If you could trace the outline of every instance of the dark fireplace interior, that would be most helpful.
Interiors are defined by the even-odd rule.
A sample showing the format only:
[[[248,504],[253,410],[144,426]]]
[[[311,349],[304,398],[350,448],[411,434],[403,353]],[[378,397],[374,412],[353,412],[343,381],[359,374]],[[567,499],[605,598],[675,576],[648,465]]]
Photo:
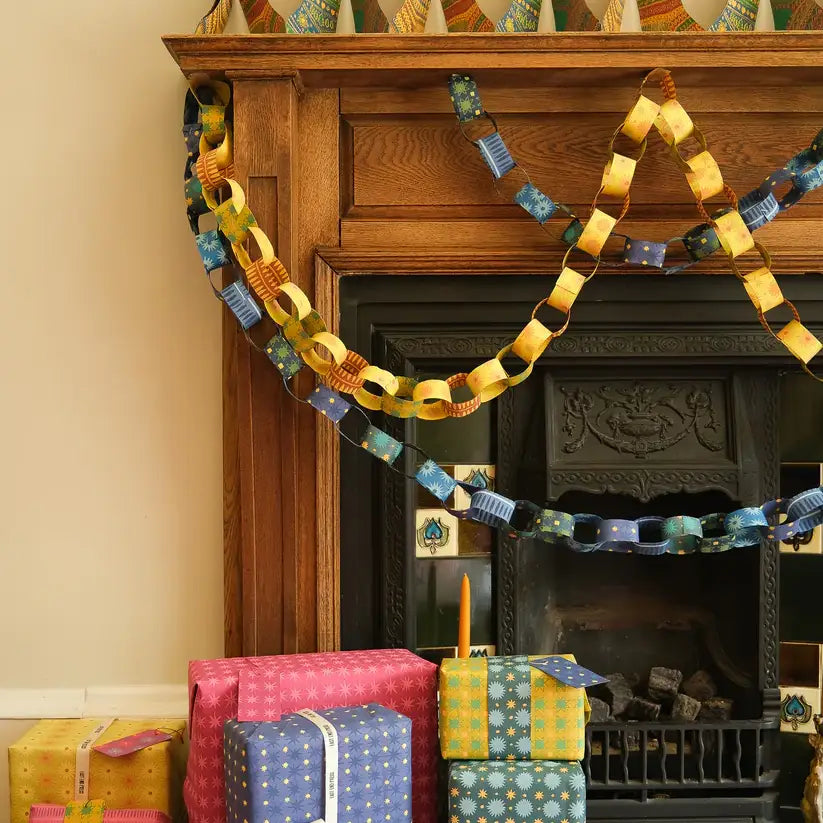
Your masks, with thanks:
[[[621,675],[639,701],[650,702],[649,675],[654,666],[710,677],[725,708],[720,714],[703,709],[690,721],[676,715],[671,700],[660,699],[659,714],[599,717],[586,728],[589,820],[777,821],[779,709],[778,672],[778,548],[771,543],[714,554],[652,557],[610,552],[578,553],[536,540],[521,540],[447,519],[414,483],[345,447],[341,455],[342,497],[341,605],[344,647],[404,645],[436,661],[455,652],[459,582],[465,571],[472,580],[472,641],[475,654],[574,653],[580,663],[605,675]],[[731,278],[622,276],[591,281],[576,307],[569,331],[546,352],[529,380],[467,419],[428,424],[378,416],[374,420],[396,438],[416,443],[450,472],[483,472],[489,485],[506,496],[573,513],[589,512],[612,518],[697,516],[758,504],[778,494],[780,379],[794,364],[761,329],[744,291]],[[467,371],[511,341],[546,287],[545,277],[368,277],[346,277],[341,286],[341,332],[371,361],[400,374],[421,377]],[[792,283],[813,327],[823,319],[820,280]],[[660,540],[660,526],[652,521],[640,533],[644,541]],[[413,474],[420,461],[407,449],[401,470]],[[582,543],[596,540],[583,526],[574,535]]]

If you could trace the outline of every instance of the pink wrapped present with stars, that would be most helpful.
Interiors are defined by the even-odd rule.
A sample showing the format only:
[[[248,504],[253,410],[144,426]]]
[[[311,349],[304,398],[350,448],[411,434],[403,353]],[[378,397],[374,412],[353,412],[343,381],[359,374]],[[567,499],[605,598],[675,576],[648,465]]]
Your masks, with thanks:
[[[225,823],[225,789],[223,767],[223,726],[226,720],[253,721],[277,721],[282,715],[304,709],[321,710],[344,706],[378,703],[410,718],[412,722],[412,762],[413,818],[416,823],[436,823],[437,772],[439,760],[437,728],[437,666],[403,649],[300,654],[251,658],[234,658],[194,661],[189,664],[190,735],[191,741],[184,795],[191,823]]]

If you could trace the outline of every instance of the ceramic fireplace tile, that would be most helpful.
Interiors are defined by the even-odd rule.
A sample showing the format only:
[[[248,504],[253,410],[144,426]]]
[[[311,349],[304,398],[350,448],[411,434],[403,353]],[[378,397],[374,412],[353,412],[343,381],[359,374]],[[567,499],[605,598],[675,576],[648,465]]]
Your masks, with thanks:
[[[813,716],[821,712],[821,688],[816,688],[789,686],[781,686],[781,722],[780,727],[782,732],[810,734],[815,732]]]
[[[493,490],[495,486],[496,465],[492,464],[459,464],[454,466],[454,475],[457,480]],[[470,495],[462,489],[458,488],[454,491],[455,509],[460,510],[468,508],[470,503]]]
[[[458,555],[458,534],[459,522],[457,518],[440,508],[417,508],[415,514],[415,538],[416,556],[422,558],[433,558],[454,556]]]

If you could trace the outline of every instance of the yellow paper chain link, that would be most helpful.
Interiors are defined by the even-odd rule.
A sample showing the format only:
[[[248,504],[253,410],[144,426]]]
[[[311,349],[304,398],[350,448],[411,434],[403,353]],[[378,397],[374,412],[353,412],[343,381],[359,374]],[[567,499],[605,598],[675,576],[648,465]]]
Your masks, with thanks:
[[[530,376],[536,362],[551,342],[564,333],[569,325],[571,309],[584,284],[597,273],[601,251],[617,223],[626,215],[630,204],[629,192],[636,167],[645,152],[649,130],[654,126],[671,149],[677,164],[683,169],[701,214],[714,228],[735,275],[742,281],[764,327],[802,363],[805,370],[818,380],[806,365],[823,346],[801,323],[795,307],[784,298],[771,271],[769,253],[755,241],[737,210],[737,196],[723,181],[721,172],[706,146],[706,139],[677,100],[676,88],[668,70],[657,69],[644,78],[637,99],[609,143],[610,156],[579,240],[565,253],[560,274],[551,293],[535,305],[531,319],[512,343],[470,372],[420,381],[395,375],[369,363],[332,334],[303,291],[293,281],[249,209],[243,189],[234,178],[231,130],[227,124],[222,141],[215,148],[202,136],[196,170],[206,203],[215,215],[220,232],[228,239],[251,287],[299,357],[334,390],[352,395],[361,406],[397,417],[430,420],[465,416]],[[775,334],[764,314],[784,304],[789,308],[794,318]],[[585,275],[566,264],[575,248],[594,258],[593,270]],[[735,259],[752,250],[758,251],[764,264],[748,274],[742,274]],[[544,304],[561,313],[554,332],[535,316]],[[706,210],[703,202],[723,193],[730,207],[712,218]],[[647,82],[657,79],[665,98],[659,105],[643,94]],[[526,365],[520,372],[509,376],[501,360],[513,355]],[[691,137],[697,141],[700,152],[684,160],[679,146]],[[614,151],[616,142],[626,137],[634,149],[634,157]],[[612,198],[613,216],[598,205],[601,197]],[[472,397],[457,402],[453,392],[466,386]],[[260,255],[253,260],[247,247],[254,240]],[[284,295],[292,303],[287,309],[280,303]],[[368,383],[380,388],[380,394],[369,389]]]

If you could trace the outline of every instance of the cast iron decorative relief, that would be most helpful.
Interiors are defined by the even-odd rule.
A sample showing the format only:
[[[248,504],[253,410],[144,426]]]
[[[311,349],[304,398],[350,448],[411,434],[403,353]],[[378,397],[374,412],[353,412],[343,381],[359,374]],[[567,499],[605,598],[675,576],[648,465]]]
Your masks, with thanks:
[[[666,451],[691,434],[704,449],[720,452],[724,445],[713,437],[720,427],[711,391],[698,385],[687,386],[638,381],[634,383],[602,385],[586,391],[578,385],[573,387],[561,386],[560,391],[565,395],[562,432],[568,437],[561,447],[565,453],[578,452],[590,435],[620,454],[630,454],[641,459],[652,453]]]

